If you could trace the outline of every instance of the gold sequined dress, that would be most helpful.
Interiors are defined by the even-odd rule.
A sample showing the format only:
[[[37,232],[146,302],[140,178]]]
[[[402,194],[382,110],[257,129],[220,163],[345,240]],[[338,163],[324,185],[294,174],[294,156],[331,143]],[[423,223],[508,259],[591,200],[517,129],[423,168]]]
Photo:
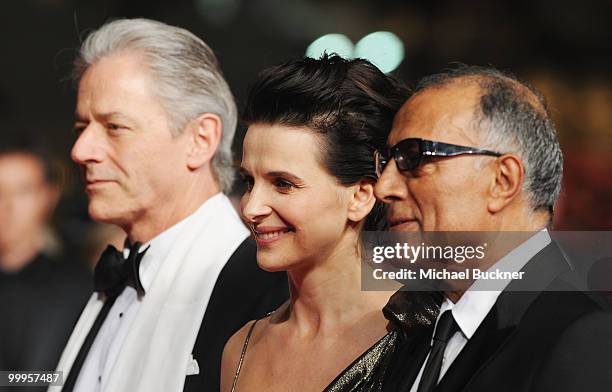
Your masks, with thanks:
[[[331,382],[324,392],[378,392],[382,391],[383,382],[393,354],[398,345],[410,344],[413,335],[420,329],[430,327],[436,320],[442,298],[441,294],[437,293],[398,291],[392,296],[382,311],[390,323],[389,332],[359,357]]]
[[[398,291],[390,299],[382,312],[389,321],[389,332],[354,361],[325,388],[323,392],[378,392],[382,391],[383,382],[393,354],[396,348],[400,345],[410,344],[413,334],[417,333],[420,329],[430,327],[436,320],[442,298],[442,294],[436,293]],[[231,391],[234,392],[252,331],[256,323],[253,323],[245,341]]]

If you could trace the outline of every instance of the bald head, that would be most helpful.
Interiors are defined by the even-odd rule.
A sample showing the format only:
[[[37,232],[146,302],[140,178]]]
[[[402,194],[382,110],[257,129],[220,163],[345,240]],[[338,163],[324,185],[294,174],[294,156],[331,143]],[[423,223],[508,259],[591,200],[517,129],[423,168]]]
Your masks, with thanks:
[[[548,111],[543,96],[533,89],[518,80],[513,76],[502,72],[494,68],[476,67],[464,67],[445,73],[435,74],[422,79],[419,83],[415,92],[416,93],[427,89],[448,87],[452,85],[468,90],[472,87],[477,89],[481,96],[496,89],[503,89],[517,98],[527,103],[544,117],[548,117]]]
[[[400,128],[411,127],[415,129],[425,129],[436,126],[435,122],[439,123],[444,122],[445,124],[442,128],[446,129],[455,136],[463,137],[465,142],[475,145],[481,144],[477,138],[478,134],[472,130],[478,124],[474,124],[474,114],[480,100],[481,90],[476,84],[458,81],[421,90],[410,98],[397,113],[394,120],[394,128]],[[434,105],[430,104],[430,97],[435,94],[435,101],[440,104]],[[390,146],[400,141],[390,140]]]
[[[552,210],[561,188],[563,159],[555,128],[550,118],[544,98],[536,91],[512,76],[490,67],[464,66],[450,71],[429,76],[419,82],[415,91],[415,98],[429,90],[444,90],[454,95],[454,99],[473,103],[473,117],[474,127],[481,146],[519,155],[525,168],[525,178],[523,190],[533,210]],[[410,115],[403,110],[398,116],[397,121],[405,121]],[[453,100],[448,100],[451,105]]]

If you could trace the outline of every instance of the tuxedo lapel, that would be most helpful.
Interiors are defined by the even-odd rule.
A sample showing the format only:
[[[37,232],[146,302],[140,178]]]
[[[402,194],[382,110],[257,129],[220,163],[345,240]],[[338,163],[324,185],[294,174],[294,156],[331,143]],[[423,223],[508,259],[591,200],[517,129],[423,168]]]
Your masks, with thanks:
[[[219,194],[206,202],[197,213],[189,217],[190,221],[181,227],[167,253],[154,256],[162,258],[158,271],[139,308],[136,316],[131,324],[112,368],[105,378],[104,391],[121,392],[161,392],[182,390],[190,361],[190,355],[207,305],[216,280],[208,277],[217,277],[228,259],[249,234],[226,196]],[[98,294],[94,293],[81,316],[62,355],[58,368],[67,376],[93,324],[103,305],[103,301],[98,299]],[[50,387],[48,392],[60,392],[62,387]],[[144,257],[152,257],[149,251]]]
[[[187,377],[185,381],[184,391],[197,392],[218,390],[220,383],[220,368],[222,355],[225,344],[233,334],[249,321],[263,317],[286,301],[288,297],[288,284],[286,272],[268,273],[259,268],[256,262],[256,243],[251,238],[243,242],[226,264],[218,277],[204,316],[193,350],[194,360],[198,361],[200,372]]]
[[[144,298],[136,318],[131,325],[104,389],[115,392],[134,392],[138,391],[159,392],[182,390],[193,347],[216,279],[206,279],[211,276],[217,277],[228,259],[249,234],[227,198],[223,194],[206,202],[204,215],[198,216],[198,220],[183,228],[165,256],[152,284]]]
[[[476,374],[481,367],[487,362],[512,334],[517,326],[498,326],[499,317],[497,309],[493,308],[486,318],[466,345],[455,359],[439,383],[436,392],[454,392],[462,390]]]
[[[485,369],[487,364],[496,357],[503,348],[504,344],[511,339],[521,319],[529,307],[542,291],[557,277],[564,272],[569,270],[569,266],[557,245],[552,241],[524,266],[524,280],[514,280],[499,297],[496,303],[471,338],[451,365],[438,385],[435,392],[445,392],[469,390],[469,384]]]
[[[82,345],[69,373],[64,379],[64,384],[63,391],[72,392],[76,383],[77,379],[94,341],[98,333],[117,297],[118,296],[113,296],[106,299],[104,304],[101,310],[98,314]]]
[[[66,379],[81,348],[99,313],[103,306],[104,302],[97,293],[93,293],[83,311],[74,329],[66,346],[63,351],[56,369],[63,372],[64,381]],[[62,390],[62,386],[50,386],[47,392],[58,392]]]

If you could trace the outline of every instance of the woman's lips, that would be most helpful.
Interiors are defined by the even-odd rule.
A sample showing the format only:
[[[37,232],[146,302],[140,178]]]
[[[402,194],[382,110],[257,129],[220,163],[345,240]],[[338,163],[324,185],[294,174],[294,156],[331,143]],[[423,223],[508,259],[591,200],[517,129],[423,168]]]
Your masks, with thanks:
[[[289,227],[259,227],[254,230],[255,238],[258,245],[262,246],[266,246],[271,244],[279,240],[284,237],[289,233],[295,231]]]

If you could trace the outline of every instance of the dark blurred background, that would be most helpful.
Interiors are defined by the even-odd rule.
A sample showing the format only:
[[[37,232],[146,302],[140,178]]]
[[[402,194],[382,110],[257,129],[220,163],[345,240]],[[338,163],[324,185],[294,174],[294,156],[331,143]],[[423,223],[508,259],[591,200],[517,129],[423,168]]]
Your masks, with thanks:
[[[87,32],[114,17],[145,17],[184,27],[204,39],[216,52],[241,109],[244,104],[248,84],[260,70],[290,57],[302,57],[313,42],[328,34],[343,34],[344,44],[356,48],[376,31],[392,32],[403,49],[403,61],[391,72],[411,85],[423,76],[442,70],[454,62],[492,66],[511,71],[541,91],[548,99],[558,129],[565,158],[564,190],[555,214],[555,228],[562,230],[612,230],[612,26],[612,1],[537,0],[496,2],[485,0],[413,2],[392,0],[136,0],[130,1],[22,0],[2,3],[0,25],[0,133],[0,370],[52,369],[91,290],[91,271],[106,243],[122,246],[124,234],[114,226],[95,224],[87,217],[87,203],[76,166],[70,162],[75,91],[69,78],[76,48]],[[245,128],[240,126],[234,143],[238,160]],[[610,277],[610,264],[605,259],[596,275]],[[375,51],[385,46],[376,42]],[[242,192],[238,185],[234,195]]]
[[[327,33],[343,33],[354,42],[374,31],[391,31],[400,38],[405,48],[405,58],[393,73],[411,85],[421,77],[440,70],[457,61],[469,64],[492,65],[513,72],[536,87],[547,97],[558,127],[565,156],[565,187],[556,218],[556,228],[566,230],[612,230],[612,68],[611,34],[612,2],[553,0],[494,2],[486,0],[418,2],[385,0],[370,1],[360,0],[138,0],[130,1],[22,0],[3,3],[1,30],[0,126],[4,142],[25,131],[53,151],[61,171],[62,198],[52,220],[60,238],[70,246],[97,241],[88,237],[114,235],[101,229],[92,234],[86,211],[86,201],[76,168],[69,162],[69,151],[74,138],[71,131],[75,94],[68,77],[75,49],[84,35],[110,18],[123,17],[147,17],[186,28],[202,38],[216,51],[240,108],[244,102],[247,87],[258,71],[288,57],[303,56],[310,42]],[[244,130],[242,126],[237,133],[235,146],[238,153]]]

